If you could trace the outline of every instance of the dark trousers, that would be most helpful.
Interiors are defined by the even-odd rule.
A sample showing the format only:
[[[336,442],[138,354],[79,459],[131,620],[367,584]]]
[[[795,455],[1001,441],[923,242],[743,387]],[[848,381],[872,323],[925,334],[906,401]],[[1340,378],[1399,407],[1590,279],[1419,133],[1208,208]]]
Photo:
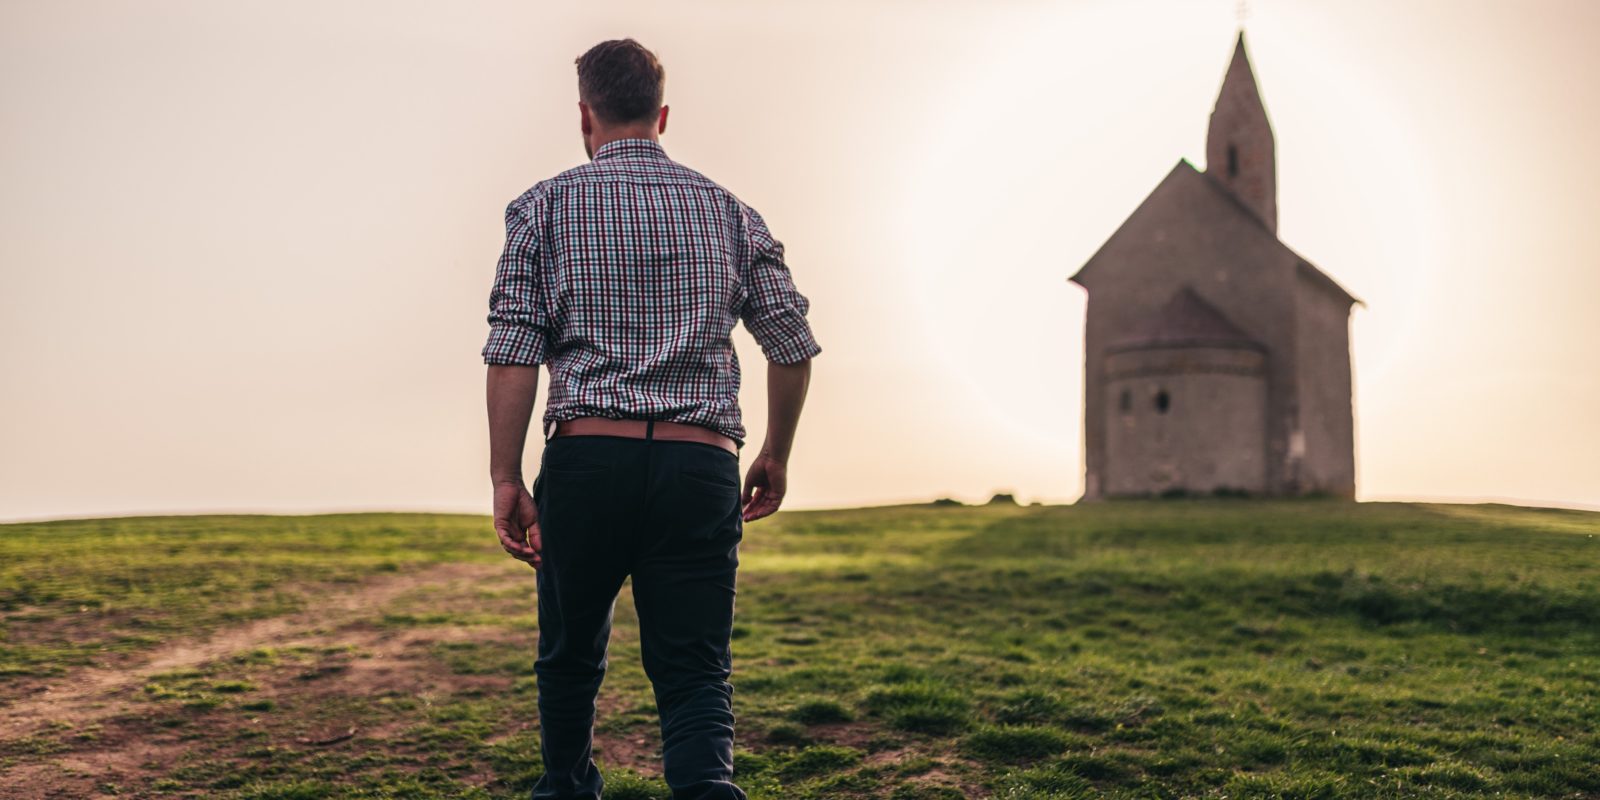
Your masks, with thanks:
[[[562,436],[548,441],[533,489],[543,541],[543,564],[538,571],[538,655],[536,667],[544,775],[532,790],[533,799],[600,798],[602,782],[591,755],[596,696],[604,675],[614,601],[625,579],[632,576],[644,668],[653,686],[661,724],[664,776],[676,800],[743,800],[747,795],[732,783],[731,635],[738,545],[742,537],[737,456],[708,444],[601,436]]]

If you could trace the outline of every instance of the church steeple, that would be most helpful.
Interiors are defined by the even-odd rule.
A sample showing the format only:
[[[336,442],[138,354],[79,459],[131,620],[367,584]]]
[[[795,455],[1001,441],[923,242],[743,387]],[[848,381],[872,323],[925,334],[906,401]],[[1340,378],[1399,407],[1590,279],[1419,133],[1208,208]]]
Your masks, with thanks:
[[[1231,192],[1260,218],[1270,230],[1276,232],[1275,148],[1273,134],[1245,48],[1244,35],[1241,31],[1228,69],[1210,119],[1206,152],[1206,173]]]

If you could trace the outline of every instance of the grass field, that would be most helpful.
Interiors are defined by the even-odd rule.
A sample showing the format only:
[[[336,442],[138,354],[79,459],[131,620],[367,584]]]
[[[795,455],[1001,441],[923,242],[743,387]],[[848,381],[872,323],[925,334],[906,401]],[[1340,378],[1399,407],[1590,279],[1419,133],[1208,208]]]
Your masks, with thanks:
[[[784,514],[746,529],[734,645],[739,779],[754,798],[1427,798],[1600,797],[1600,514],[1505,507],[1211,500],[1117,503],[1078,507],[907,507]],[[500,553],[484,517],[375,514],[301,517],[221,516],[74,521],[0,526],[0,797],[521,798],[539,774],[533,669],[533,574]],[[667,798],[658,774],[653,703],[639,664],[633,610],[623,594],[597,736],[610,799]]]

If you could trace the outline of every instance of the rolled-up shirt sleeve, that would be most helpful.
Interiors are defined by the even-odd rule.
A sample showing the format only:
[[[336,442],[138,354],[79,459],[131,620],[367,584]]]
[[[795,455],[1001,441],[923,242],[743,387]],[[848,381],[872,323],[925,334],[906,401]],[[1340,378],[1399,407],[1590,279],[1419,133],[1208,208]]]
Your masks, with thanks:
[[[783,244],[773,238],[759,214],[747,206],[743,208],[749,247],[744,267],[747,295],[739,316],[769,361],[782,364],[794,364],[810,359],[822,351],[805,316],[809,310],[809,300],[797,290],[785,261]]]
[[[539,232],[542,227],[537,218],[543,209],[537,187],[510,203],[505,214],[506,238],[489,298],[489,335],[481,354],[485,363],[491,365],[538,365],[546,362],[549,356],[550,322],[545,309],[539,262]]]

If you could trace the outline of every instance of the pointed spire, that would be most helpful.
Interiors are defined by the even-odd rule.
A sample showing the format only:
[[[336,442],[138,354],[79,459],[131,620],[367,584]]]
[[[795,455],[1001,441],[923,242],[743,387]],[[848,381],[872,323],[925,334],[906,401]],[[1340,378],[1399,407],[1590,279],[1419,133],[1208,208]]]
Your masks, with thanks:
[[[1247,51],[1244,31],[1240,29],[1236,41],[1236,45],[1219,96],[1219,103],[1225,95],[1237,94],[1244,98],[1252,99],[1256,105],[1262,105],[1259,89]]]
[[[1249,208],[1272,230],[1276,231],[1275,148],[1272,130],[1246,48],[1244,33],[1241,29],[1210,120],[1207,143],[1207,174],[1220,183]]]

